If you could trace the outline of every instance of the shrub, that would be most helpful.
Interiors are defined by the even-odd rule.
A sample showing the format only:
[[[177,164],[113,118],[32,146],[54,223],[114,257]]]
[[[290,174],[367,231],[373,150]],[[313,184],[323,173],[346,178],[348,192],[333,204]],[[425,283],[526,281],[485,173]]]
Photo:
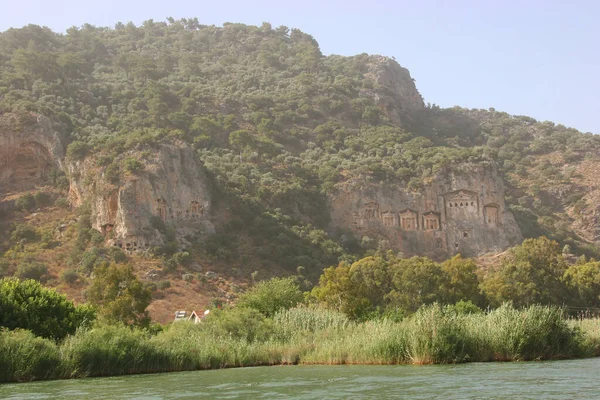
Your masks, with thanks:
[[[39,240],[39,235],[35,228],[25,224],[18,224],[13,227],[11,234],[11,240],[17,242],[22,240],[26,240],[30,242],[34,242]]]
[[[114,262],[118,263],[122,263],[127,261],[127,255],[120,248],[116,247],[112,247],[107,250],[108,257],[109,256]]]
[[[68,334],[72,334],[81,325],[96,318],[93,310],[85,305],[77,307],[63,295],[54,290],[45,288],[38,282],[32,280],[22,281],[14,279],[5,279],[0,281],[0,327],[5,327],[9,329],[15,329],[20,328],[30,330],[36,335],[54,339],[62,339]]]
[[[179,253],[175,253],[172,257],[173,261],[178,265],[183,266],[188,266],[192,263],[192,259],[191,255],[187,252],[177,252]]]
[[[61,281],[69,285],[73,285],[79,278],[79,276],[78,272],[74,269],[67,269],[62,272],[60,278]]]
[[[119,182],[120,178],[120,168],[118,164],[113,162],[109,165],[106,168],[104,172],[104,178],[109,182],[115,184]]]
[[[267,317],[273,316],[277,311],[294,307],[298,304],[303,301],[304,296],[294,278],[274,278],[270,280],[260,282],[241,296],[238,303],[239,307],[249,307],[257,310]]]
[[[78,141],[74,141],[67,147],[66,156],[73,160],[81,160],[87,156],[89,150],[89,146],[84,142]]]
[[[16,273],[17,277],[23,280],[30,279],[40,281],[42,278],[48,271],[46,266],[38,262],[25,260],[18,265]]]
[[[135,158],[131,157],[127,158],[123,161],[123,167],[126,172],[133,174],[138,174],[144,170],[144,165],[140,161]]]
[[[9,261],[3,258],[0,258],[0,278],[1,278],[8,275],[10,271],[10,267],[11,265]]]
[[[36,192],[33,197],[34,197],[35,204],[37,208],[41,208],[48,205],[52,204],[52,198],[50,194],[46,192]]]
[[[227,337],[235,339],[241,339],[250,342],[267,340],[273,332],[273,324],[272,320],[268,319],[257,310],[243,307],[238,307],[222,310],[217,309],[210,313],[203,321],[211,332],[218,337]]]
[[[171,285],[170,281],[168,280],[162,280],[157,283],[157,288],[160,290],[164,290],[170,287]]]
[[[15,200],[15,207],[20,210],[30,210],[34,209],[36,205],[36,201],[34,197],[35,196],[30,193],[28,193],[21,196]]]

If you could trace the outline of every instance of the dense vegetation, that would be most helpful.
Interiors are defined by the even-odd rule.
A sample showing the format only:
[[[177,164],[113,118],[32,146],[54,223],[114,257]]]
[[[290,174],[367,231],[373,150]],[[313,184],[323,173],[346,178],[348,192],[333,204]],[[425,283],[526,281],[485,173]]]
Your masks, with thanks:
[[[563,126],[490,110],[441,109],[432,104],[410,114],[398,103],[395,110],[386,110],[379,105],[394,96],[388,88],[377,85],[371,73],[381,59],[363,54],[352,57],[323,56],[316,41],[308,34],[283,26],[275,28],[266,23],[259,27],[228,23],[221,27],[201,25],[197,19],[168,20],[164,22],[148,21],[139,26],[118,23],[113,29],[87,25],[59,34],[35,25],[0,33],[0,113],[17,113],[17,128],[31,124],[31,111],[50,117],[69,145],[66,157],[77,160],[92,154],[109,178],[116,182],[122,174],[139,172],[144,163],[124,153],[131,148],[141,151],[162,141],[178,141],[193,146],[216,183],[222,206],[236,209],[235,217],[222,226],[216,236],[201,244],[203,256],[235,264],[259,261],[293,270],[302,265],[315,279],[322,269],[352,255],[361,257],[370,248],[339,240],[344,231],[330,238],[322,230],[328,222],[326,195],[341,184],[352,182],[397,182],[416,191],[441,168],[466,161],[498,162],[509,185],[507,200],[526,237],[545,235],[594,256],[598,250],[575,233],[571,227],[574,217],[566,211],[586,207],[580,193],[557,199],[552,188],[569,183],[575,168],[562,168],[561,163],[576,163],[600,149],[600,139]],[[559,154],[559,165],[544,155]]]
[[[517,310],[507,305],[486,313],[463,313],[452,307],[443,307],[436,304],[422,309],[411,317],[399,322],[381,320],[358,323],[349,320],[342,314],[333,311],[301,307],[278,312],[273,319],[260,318],[261,314],[250,309],[237,309],[215,318],[210,317],[196,325],[186,322],[175,323],[157,334],[121,326],[99,325],[87,330],[81,330],[59,343],[37,337],[27,331],[0,331],[0,382],[116,375],[247,366],[308,363],[337,364],[361,363],[374,364],[412,363],[417,364],[556,359],[598,355],[600,324],[597,319],[580,322],[565,320],[560,310],[538,306]]]
[[[442,109],[432,104],[410,112],[394,102],[392,89],[378,85],[372,73],[385,59],[364,54],[353,57],[323,56],[314,38],[294,28],[229,24],[219,27],[200,25],[197,18],[163,22],[146,21],[142,26],[118,24],[112,29],[84,25],[61,34],[33,25],[0,33],[0,114],[12,113],[15,130],[25,130],[35,123],[35,113],[49,117],[67,145],[66,157],[71,160],[90,158],[112,184],[145,170],[144,155],[158,143],[173,142],[192,147],[210,175],[219,225],[216,235],[189,238],[190,248],[180,249],[172,229],[156,220],[156,228],[164,234],[166,246],[142,257],[129,257],[117,248],[104,248],[104,236],[91,227],[89,207],[84,205],[57,226],[52,222],[33,224],[22,218],[6,229],[0,260],[0,279],[0,289],[0,382],[284,363],[444,363],[474,361],[546,359],[598,355],[600,325],[597,320],[568,321],[565,314],[600,307],[600,264],[595,244],[580,237],[572,227],[589,204],[575,183],[577,165],[598,158],[600,138],[558,125],[490,110]],[[441,262],[422,257],[404,258],[373,238],[354,238],[346,232],[324,232],[329,220],[326,203],[327,195],[353,183],[393,183],[419,192],[439,170],[465,162],[497,163],[508,187],[506,200],[525,236],[532,238],[508,252],[500,262],[484,270],[460,256]],[[130,263],[150,261],[169,279],[178,274],[185,283],[209,279],[190,268],[197,261],[227,265],[233,277],[240,268],[250,269],[254,287],[240,295],[235,306],[221,307],[221,298],[201,324],[152,325],[146,310],[153,296],[158,297],[172,284],[168,279],[140,282]],[[61,171],[50,171],[45,178],[51,192],[25,193],[14,202],[20,216],[49,207],[67,212],[67,179]],[[61,295],[40,286],[45,281],[79,290],[87,305],[76,306]],[[54,277],[45,262],[51,252],[64,268]],[[283,268],[293,277],[264,280],[273,267]]]
[[[241,295],[235,306],[217,307],[198,324],[176,322],[167,326],[149,325],[145,311],[150,293],[132,276],[130,267],[114,265],[100,267],[91,289],[90,300],[94,307],[82,306],[76,307],[62,296],[34,281],[0,280],[1,323],[4,328],[0,331],[0,361],[3,366],[0,382],[245,366],[299,363],[414,363],[418,364],[553,359],[600,355],[600,319],[583,319],[578,307],[598,307],[600,300],[600,263],[582,258],[574,265],[568,265],[555,242],[541,238],[528,240],[513,250],[496,269],[479,274],[472,260],[455,257],[441,264],[422,257],[401,259],[391,254],[378,254],[359,260],[350,266],[343,264],[325,270],[318,285],[309,292],[302,293],[300,277],[276,278],[258,283]],[[564,308],[561,302],[567,301],[576,306]]]

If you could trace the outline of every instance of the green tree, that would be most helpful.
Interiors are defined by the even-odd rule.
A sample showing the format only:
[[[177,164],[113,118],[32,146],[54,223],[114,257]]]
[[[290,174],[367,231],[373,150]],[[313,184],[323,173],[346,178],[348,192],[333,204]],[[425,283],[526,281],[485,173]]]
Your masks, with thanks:
[[[67,334],[72,334],[83,324],[91,322],[95,317],[95,311],[90,307],[85,305],[81,306],[76,306],[63,295],[52,289],[44,288],[39,282],[32,280],[21,281],[16,279],[1,279],[0,284],[0,326],[10,329],[20,328],[30,330],[36,335],[57,340],[64,338]]]
[[[520,245],[512,249],[502,262],[499,267],[489,273],[481,284],[482,291],[486,294],[492,305],[497,306],[506,301],[512,301],[515,307],[524,307],[532,304],[561,305],[569,301],[569,290],[563,278],[568,266],[563,257],[558,243],[545,237],[534,239],[527,239]]]
[[[440,265],[425,257],[413,257],[409,259],[399,259],[390,266],[394,288],[388,295],[388,297],[392,304],[398,306],[407,311],[414,312],[423,304],[431,304],[435,302],[443,303],[447,303],[448,299],[448,289],[450,285],[449,279],[440,266]]]
[[[565,271],[564,278],[565,281],[571,291],[573,300],[577,305],[585,307],[600,307],[600,262],[594,261],[571,266]]]
[[[352,279],[350,266],[344,263],[340,263],[337,267],[330,267],[325,269],[319,280],[319,285],[314,288],[311,292],[311,296],[324,305],[328,307],[344,313],[354,319],[362,319],[372,311],[373,305],[369,299],[368,294],[360,291],[362,285],[357,285],[356,281]]]
[[[447,289],[447,300],[451,303],[456,303],[462,301],[470,301],[476,304],[481,304],[483,300],[479,288],[479,281],[476,272],[478,267],[472,259],[463,259],[459,254],[441,264],[442,271],[449,277],[449,285]]]
[[[267,317],[271,317],[279,310],[292,308],[302,301],[304,297],[300,290],[295,278],[291,277],[287,278],[273,278],[269,280],[260,282],[241,295],[237,305],[240,307],[245,307],[252,308],[257,310]]]
[[[90,303],[98,307],[99,311],[99,316],[111,323],[122,323],[128,325],[148,326],[150,319],[146,309],[150,303],[152,295],[150,290],[147,288],[136,278],[130,265],[112,265],[100,265],[94,271],[93,281],[88,291],[87,297]]]

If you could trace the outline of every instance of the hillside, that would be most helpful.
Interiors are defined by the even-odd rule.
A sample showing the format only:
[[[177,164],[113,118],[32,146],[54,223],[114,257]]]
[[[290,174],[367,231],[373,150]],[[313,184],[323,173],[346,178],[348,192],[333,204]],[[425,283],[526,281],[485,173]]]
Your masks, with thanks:
[[[95,267],[106,261],[132,263],[138,275],[154,290],[153,317],[167,322],[175,309],[200,308],[230,299],[251,281],[277,275],[301,274],[308,287],[325,267],[385,249],[443,260],[458,253],[472,257],[501,252],[525,238],[545,235],[587,256],[600,256],[599,201],[600,138],[558,125],[492,110],[444,109],[424,103],[408,71],[388,57],[363,54],[352,57],[324,56],[314,38],[294,28],[229,24],[219,27],[201,25],[196,18],[102,28],[88,25],[59,34],[33,25],[0,33],[0,275],[37,276],[81,302]]]

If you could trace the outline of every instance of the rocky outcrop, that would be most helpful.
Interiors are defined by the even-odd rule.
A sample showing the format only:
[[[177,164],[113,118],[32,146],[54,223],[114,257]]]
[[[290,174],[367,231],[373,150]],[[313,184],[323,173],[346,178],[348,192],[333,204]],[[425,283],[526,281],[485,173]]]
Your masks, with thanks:
[[[368,65],[368,72],[364,75],[373,81],[375,85],[374,90],[363,89],[360,95],[371,97],[374,99],[384,113],[391,121],[402,125],[425,108],[423,99],[418,91],[409,71],[405,68],[401,67],[396,61],[390,58],[382,56],[371,56]]]
[[[0,115],[0,193],[5,195],[13,191],[21,191],[34,188],[51,168],[62,168],[62,162],[64,155],[64,147],[59,134],[54,130],[50,121],[43,116],[28,113],[18,114],[9,113]]]
[[[149,154],[147,150],[143,160],[144,170],[135,174],[122,174],[118,185],[107,181],[106,168],[99,168],[90,160],[68,163],[69,175],[71,179],[70,198],[73,204],[79,205],[87,200],[91,205],[92,225],[106,236],[108,244],[130,251],[141,251],[164,244],[161,226],[172,227],[176,232],[180,243],[185,243],[186,236],[202,231],[210,233],[214,230],[209,218],[211,202],[211,197],[203,167],[198,164],[191,148],[170,144],[162,144]],[[128,156],[141,156],[131,152]]]
[[[390,248],[401,251],[407,256],[424,255],[440,259],[460,253],[465,256],[474,256],[493,251],[500,251],[521,242],[522,236],[512,214],[506,208],[504,201],[504,186],[494,164],[464,164],[453,168],[440,171],[420,192],[413,192],[404,187],[392,185],[375,185],[340,188],[338,192],[330,196],[332,227],[349,231],[360,238],[366,236],[386,241]]]

